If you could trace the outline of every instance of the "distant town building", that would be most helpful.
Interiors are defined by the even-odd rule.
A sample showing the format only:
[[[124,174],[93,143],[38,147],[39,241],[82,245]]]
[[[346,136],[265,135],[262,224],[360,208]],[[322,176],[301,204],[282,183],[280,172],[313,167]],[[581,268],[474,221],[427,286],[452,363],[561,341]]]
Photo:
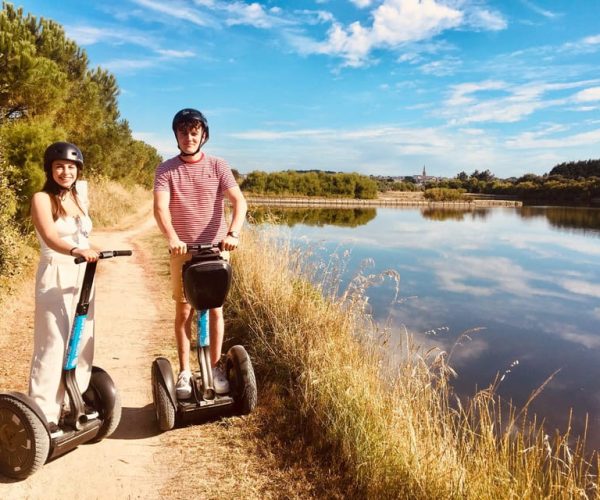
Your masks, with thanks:
[[[376,180],[387,182],[401,182],[406,181],[415,183],[419,185],[423,185],[428,182],[434,182],[439,181],[444,179],[444,177],[433,176],[427,175],[426,168],[427,167],[423,166],[422,174],[403,176],[381,175],[371,175],[370,177]]]
[[[424,184],[428,182],[434,182],[439,180],[439,178],[435,176],[428,176],[426,172],[426,168],[427,167],[423,166],[422,174],[420,175],[414,175],[413,177],[415,180],[417,184]]]

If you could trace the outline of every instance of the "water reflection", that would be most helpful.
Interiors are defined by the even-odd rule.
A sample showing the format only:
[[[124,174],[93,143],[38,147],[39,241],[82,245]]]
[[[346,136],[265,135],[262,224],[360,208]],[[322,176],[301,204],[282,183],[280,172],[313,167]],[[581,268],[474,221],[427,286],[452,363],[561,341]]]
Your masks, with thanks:
[[[566,429],[570,408],[574,409],[573,431],[582,433],[586,412],[590,415],[588,441],[591,446],[600,447],[600,301],[600,209],[584,209],[524,207],[442,212],[437,210],[413,208],[368,210],[368,216],[346,209],[280,210],[280,216],[292,215],[291,236],[306,241],[317,241],[323,250],[319,258],[326,261],[341,248],[350,250],[345,268],[348,276],[342,277],[341,290],[365,259],[373,259],[372,274],[392,268],[400,273],[401,301],[393,305],[394,284],[386,282],[369,290],[369,301],[375,318],[390,325],[398,342],[406,329],[414,333],[420,343],[450,351],[463,331],[479,327],[484,328],[454,350],[452,364],[458,375],[453,385],[461,395],[472,395],[476,389],[486,387],[500,374],[511,368],[499,387],[499,395],[520,405],[555,372],[559,370],[531,406],[531,411],[546,419],[549,432],[554,428]]]
[[[274,222],[288,225],[290,227],[300,224],[315,226],[333,225],[345,227],[355,227],[366,224],[376,217],[376,209],[372,208],[350,208],[346,209],[324,208],[256,207],[251,207],[249,214],[257,223]]]
[[[520,213],[521,217],[526,218],[545,218],[554,227],[561,229],[584,233],[589,232],[600,234],[600,209],[560,207],[522,207]]]
[[[450,219],[461,221],[466,217],[485,219],[489,212],[490,208],[464,209],[440,208],[428,208],[421,208],[421,215],[426,219],[442,221]]]

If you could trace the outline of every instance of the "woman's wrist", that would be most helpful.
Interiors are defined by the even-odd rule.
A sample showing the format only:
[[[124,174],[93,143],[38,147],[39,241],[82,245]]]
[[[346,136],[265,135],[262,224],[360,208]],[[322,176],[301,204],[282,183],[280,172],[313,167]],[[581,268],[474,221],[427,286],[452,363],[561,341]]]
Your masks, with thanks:
[[[73,252],[79,248],[76,246],[74,247],[72,247],[69,251],[69,255],[74,256]]]

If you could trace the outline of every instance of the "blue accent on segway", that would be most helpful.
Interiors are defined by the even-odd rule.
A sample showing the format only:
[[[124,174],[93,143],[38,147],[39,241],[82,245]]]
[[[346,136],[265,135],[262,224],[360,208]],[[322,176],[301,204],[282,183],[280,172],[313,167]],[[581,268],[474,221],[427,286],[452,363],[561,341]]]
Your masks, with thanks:
[[[79,350],[79,345],[82,333],[85,326],[87,315],[80,315],[75,317],[72,333],[69,342],[68,351],[64,369],[69,370],[74,369],[77,365]]]
[[[198,334],[199,342],[201,347],[206,347],[210,345],[209,336],[209,319],[208,310],[202,310],[198,311],[197,318],[198,330]]]

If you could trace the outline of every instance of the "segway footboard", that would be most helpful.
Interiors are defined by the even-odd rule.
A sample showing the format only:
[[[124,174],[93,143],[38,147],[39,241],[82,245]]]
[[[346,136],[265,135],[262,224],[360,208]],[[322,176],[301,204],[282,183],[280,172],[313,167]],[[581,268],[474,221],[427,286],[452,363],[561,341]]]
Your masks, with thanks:
[[[198,397],[195,401],[179,401],[178,416],[182,423],[198,423],[226,416],[230,416],[234,413],[235,403],[234,399],[228,395],[216,395],[213,399],[207,400]]]

